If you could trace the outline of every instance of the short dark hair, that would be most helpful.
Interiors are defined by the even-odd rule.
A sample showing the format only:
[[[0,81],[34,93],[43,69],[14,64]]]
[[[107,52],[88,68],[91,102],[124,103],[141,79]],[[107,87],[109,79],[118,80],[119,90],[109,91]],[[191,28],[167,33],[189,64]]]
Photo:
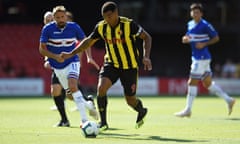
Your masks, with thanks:
[[[102,7],[101,11],[102,15],[107,12],[109,11],[113,11],[112,12],[116,10],[117,8],[117,4],[115,2],[109,1],[107,2],[105,2]]]
[[[203,7],[201,3],[194,3],[190,5],[190,10],[199,9],[202,13],[203,11]]]

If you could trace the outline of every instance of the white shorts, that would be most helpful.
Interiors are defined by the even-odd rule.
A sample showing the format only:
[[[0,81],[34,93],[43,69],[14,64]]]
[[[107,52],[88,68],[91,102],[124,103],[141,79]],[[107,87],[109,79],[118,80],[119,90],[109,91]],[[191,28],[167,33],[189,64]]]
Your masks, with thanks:
[[[191,78],[196,79],[201,79],[201,80],[205,78],[205,77],[210,75],[212,74],[210,66],[211,60],[192,60],[190,75]]]
[[[67,90],[69,88],[68,83],[68,79],[71,78],[79,79],[80,71],[80,62],[73,62],[71,63],[64,68],[62,69],[54,69],[54,71],[60,82],[64,89]]]

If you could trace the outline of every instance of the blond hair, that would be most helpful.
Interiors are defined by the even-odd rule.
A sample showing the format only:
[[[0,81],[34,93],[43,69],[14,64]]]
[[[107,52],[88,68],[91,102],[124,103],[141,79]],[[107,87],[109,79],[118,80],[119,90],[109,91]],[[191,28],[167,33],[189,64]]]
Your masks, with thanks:
[[[54,16],[56,13],[57,12],[66,12],[66,8],[62,5],[61,5],[54,7],[52,12]]]
[[[52,12],[48,11],[46,12],[45,13],[43,19],[44,24],[46,24],[52,21],[53,21],[53,16]]]

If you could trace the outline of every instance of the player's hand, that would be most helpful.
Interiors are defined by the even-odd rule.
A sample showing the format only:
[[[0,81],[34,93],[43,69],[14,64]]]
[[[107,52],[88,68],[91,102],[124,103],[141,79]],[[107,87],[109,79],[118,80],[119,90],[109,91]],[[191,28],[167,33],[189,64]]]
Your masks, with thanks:
[[[100,67],[96,62],[94,59],[90,58],[88,58],[87,61],[89,63],[93,65],[94,65],[94,66],[98,71],[100,68]]]
[[[206,43],[200,42],[198,42],[198,44],[197,42],[195,46],[197,49],[201,49],[205,47],[206,45]]]
[[[49,61],[45,61],[44,66],[46,69],[52,69],[49,63]]]
[[[184,43],[185,44],[190,42],[190,37],[186,35],[182,37],[182,43]]]
[[[65,59],[63,59],[60,55],[56,55],[56,56],[55,60],[60,63],[63,63]]]
[[[73,56],[71,55],[73,54],[66,52],[62,52],[60,55],[60,57],[64,59],[65,60]]]
[[[148,71],[152,70],[152,67],[151,60],[148,58],[145,57],[143,58],[144,70],[148,70]]]

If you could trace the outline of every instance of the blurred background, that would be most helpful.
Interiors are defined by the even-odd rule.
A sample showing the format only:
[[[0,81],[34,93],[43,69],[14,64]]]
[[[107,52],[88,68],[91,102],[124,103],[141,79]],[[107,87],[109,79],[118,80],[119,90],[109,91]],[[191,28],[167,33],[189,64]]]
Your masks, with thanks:
[[[40,32],[43,25],[43,16],[46,11],[50,11],[57,5],[64,5],[67,9],[73,13],[75,21],[84,29],[86,34],[90,34],[97,22],[102,19],[100,11],[101,7],[105,0],[89,0],[87,1],[75,0],[0,0],[0,58],[0,94],[8,94],[13,90],[19,89],[11,84],[7,86],[5,84],[14,78],[13,85],[19,80],[28,79],[36,79],[41,81],[42,89],[40,93],[49,94],[50,89],[51,71],[44,69],[43,66],[44,61],[38,50]],[[157,79],[158,83],[157,90],[159,94],[161,89],[159,81],[168,79],[166,83],[162,83],[169,85],[169,80],[183,80],[179,85],[183,85],[188,77],[191,61],[191,55],[190,46],[181,44],[181,37],[186,33],[186,23],[190,20],[189,11],[189,7],[192,2],[198,2],[200,1],[180,0],[123,0],[119,1],[114,1],[119,5],[120,15],[126,16],[133,19],[141,25],[152,35],[153,39],[151,57],[153,65],[153,70],[147,73],[140,68],[140,78],[152,78]],[[211,22],[220,34],[220,42],[210,47],[213,57],[212,64],[212,68],[215,78],[221,78],[238,80],[240,76],[240,26],[240,1],[236,0],[201,0],[204,8],[204,18]],[[94,92],[97,84],[97,76],[98,72],[92,66],[87,64],[85,58],[81,72],[80,81],[89,90]],[[104,47],[103,42],[99,41],[93,48],[93,55],[100,65],[102,64],[102,57],[104,53]],[[37,86],[28,88],[34,92]],[[181,88],[184,94],[186,86],[185,85]],[[32,86],[31,81],[29,86]],[[169,91],[165,91],[167,94]]]

